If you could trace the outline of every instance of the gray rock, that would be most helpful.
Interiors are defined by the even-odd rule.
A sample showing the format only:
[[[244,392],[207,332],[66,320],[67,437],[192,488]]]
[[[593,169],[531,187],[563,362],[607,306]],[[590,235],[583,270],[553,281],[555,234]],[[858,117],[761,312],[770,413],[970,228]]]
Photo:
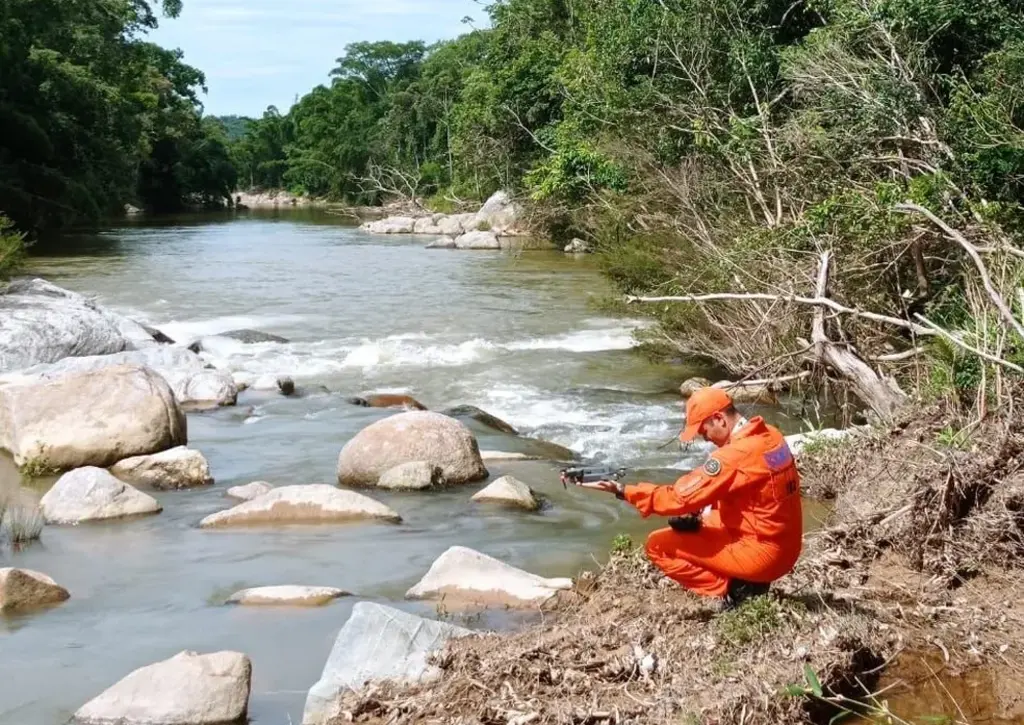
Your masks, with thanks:
[[[152,369],[167,381],[180,405],[192,408],[213,407],[236,404],[238,388],[229,372],[208,368],[201,358],[186,349],[160,345],[145,349],[106,355],[66,358],[56,363],[34,366],[21,371],[0,377],[0,386],[6,381],[33,378],[53,380],[69,375],[101,370],[119,365],[137,365]]]
[[[378,234],[412,234],[417,220],[413,217],[397,216],[385,218],[381,220],[368,222],[362,225],[361,229],[368,232]]]
[[[566,253],[580,254],[593,252],[592,251],[590,244],[582,239],[574,238],[565,246],[564,251]]]
[[[269,492],[273,489],[272,485],[268,483],[260,481],[256,481],[248,484],[231,487],[224,493],[228,497],[240,501],[250,501]]]
[[[370,684],[387,681],[402,684],[421,684],[436,680],[443,672],[428,662],[431,655],[444,647],[450,639],[472,635],[471,631],[448,624],[422,618],[393,608],[370,602],[359,602],[354,607],[350,617],[338,634],[319,681],[308,692],[302,719],[303,725],[326,725],[339,716],[341,695],[350,690],[358,691]]]
[[[430,249],[455,249],[457,245],[455,239],[449,236],[445,236],[440,239],[436,240],[425,245],[425,248]]]
[[[65,473],[41,499],[40,506],[47,523],[60,524],[73,524],[82,522],[158,513],[163,509],[154,498],[121,481],[103,469],[92,467],[84,467]]]
[[[505,190],[498,190],[484,204],[475,216],[476,225],[471,228],[477,229],[484,225],[498,234],[504,236],[516,236],[522,233],[517,227],[521,220],[522,210]],[[470,227],[466,226],[468,232]]]
[[[453,418],[429,411],[410,411],[384,418],[363,429],[344,446],[339,455],[337,472],[339,483],[346,485],[375,485],[382,475],[390,469],[404,463],[423,461],[441,468],[447,483],[455,485],[486,478],[487,471],[481,459],[476,439],[465,425]]]
[[[460,405],[443,410],[442,414],[455,418],[467,418],[472,419],[495,430],[513,435],[518,435],[518,431],[508,423],[490,414],[475,406],[469,405]]]
[[[235,340],[246,344],[265,343],[289,343],[290,340],[282,336],[251,329],[238,329],[220,333],[219,336]]]
[[[326,484],[282,486],[232,508],[206,517],[200,523],[201,528],[304,524],[341,523],[364,520],[382,520],[397,523],[401,522],[401,517],[394,511],[380,502],[355,492],[342,490]]]
[[[526,484],[510,476],[503,476],[490,484],[472,497],[472,501],[505,504],[531,511],[537,511],[540,507],[540,503],[531,488]]]
[[[381,476],[376,485],[380,488],[395,490],[423,490],[443,486],[445,481],[442,469],[438,466],[422,461],[416,461],[398,465],[388,470]]]
[[[166,381],[151,369],[134,365],[121,365],[49,379],[45,376],[31,376],[15,380],[0,381],[0,447],[9,451],[19,467],[31,463],[57,470],[66,470],[87,466],[107,467],[125,458],[159,452],[188,442],[186,418]]]
[[[55,362],[67,357],[110,354],[132,349],[132,342],[120,331],[129,321],[102,308],[81,295],[58,287],[40,279],[14,281],[0,292],[0,373],[26,368],[38,364]]]
[[[242,653],[226,651],[204,654],[184,650],[172,658],[137,669],[78,710],[74,716],[75,722],[91,725],[227,725],[243,721],[247,714],[251,683],[252,667],[249,658]]]
[[[120,461],[110,468],[111,473],[122,480],[135,485],[144,485],[163,490],[185,489],[211,485],[214,483],[207,460],[200,452],[181,446],[154,454],[134,457]]]
[[[501,249],[501,245],[496,235],[491,231],[470,231],[460,236],[455,239],[456,248],[470,250],[497,250]]]
[[[350,595],[349,593],[337,588],[289,585],[281,585],[246,589],[234,593],[228,598],[227,603],[254,606],[321,606],[341,597]]]
[[[0,568],[0,611],[7,612],[17,610],[25,610],[62,602],[70,598],[70,593],[47,575],[32,570],[13,568]]]

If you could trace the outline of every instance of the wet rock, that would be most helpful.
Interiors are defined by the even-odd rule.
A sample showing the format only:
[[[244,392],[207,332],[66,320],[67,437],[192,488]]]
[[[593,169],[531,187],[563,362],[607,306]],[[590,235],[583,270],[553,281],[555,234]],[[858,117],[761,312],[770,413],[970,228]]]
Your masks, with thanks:
[[[123,365],[137,365],[152,369],[168,382],[179,405],[194,408],[233,405],[237,399],[238,390],[230,373],[210,368],[199,357],[185,349],[167,346],[159,346],[146,349],[107,355],[68,358],[52,364],[37,366],[0,378],[0,385],[3,380],[28,377],[50,379]]]
[[[363,397],[354,397],[346,400],[351,404],[365,407],[380,408],[400,407],[409,410],[427,410],[426,406],[410,396],[399,394],[373,394]]]
[[[231,487],[226,490],[225,495],[230,498],[240,501],[250,501],[273,490],[273,486],[265,482],[258,481],[247,484]]]
[[[25,610],[62,602],[70,598],[70,593],[47,575],[32,570],[13,568],[0,568],[0,611],[6,612],[18,610]]]
[[[540,503],[535,494],[529,486],[511,476],[503,476],[490,484],[472,497],[472,501],[496,503],[518,507],[530,511],[537,511],[540,507]]]
[[[443,410],[442,414],[454,418],[461,419],[470,418],[488,427],[501,432],[513,435],[518,435],[518,431],[508,423],[490,414],[475,406],[469,405],[460,405]]]
[[[454,249],[457,247],[455,239],[449,236],[444,236],[444,237],[429,243],[424,247],[428,249]]]
[[[256,606],[260,605],[297,606],[321,606],[341,597],[350,595],[339,588],[286,585],[254,588],[242,590],[233,594],[228,599],[226,603]]]
[[[250,659],[242,653],[227,651],[204,654],[184,650],[171,658],[136,670],[78,710],[74,716],[76,722],[91,725],[227,725],[243,721],[247,715],[252,669]]]
[[[296,391],[296,387],[294,381],[288,377],[281,377],[276,380],[278,389],[282,395],[289,396],[294,395]]]
[[[339,632],[318,682],[309,690],[302,717],[302,725],[327,725],[341,716],[341,697],[346,691],[359,690],[370,684],[388,681],[406,685],[428,683],[443,675],[442,670],[430,662],[431,655],[443,648],[450,639],[472,635],[471,631],[448,624],[427,619],[376,603],[360,602],[354,606],[351,616]]]
[[[362,520],[383,520],[398,523],[402,518],[390,508],[366,496],[350,491],[341,490],[326,484],[285,486],[276,488],[263,495],[229,509],[208,516],[199,523],[201,528],[299,524],[341,523]]]
[[[497,236],[491,231],[471,231],[455,238],[455,244],[457,249],[475,250],[496,250],[501,249],[501,244]]]
[[[555,595],[558,591],[572,589],[572,580],[567,578],[545,579],[509,565],[489,556],[465,547],[453,546],[438,558],[424,577],[406,593],[406,597],[412,599],[428,599],[435,600],[444,597],[446,601],[483,606],[529,607],[540,605]]]
[[[564,253],[581,254],[590,253],[593,251],[589,243],[579,238],[573,238],[564,248]]]
[[[521,461],[536,460],[543,460],[542,456],[528,454],[517,452],[510,452],[489,450],[485,450],[481,452],[481,457],[484,462],[500,461],[517,460]]]
[[[427,411],[414,411],[396,414],[378,421],[363,429],[344,446],[339,455],[337,471],[339,482],[346,485],[374,485],[385,472],[399,464],[421,461],[440,467],[448,484],[454,485],[484,479],[488,474],[480,455],[476,439],[464,424],[450,417]]]
[[[140,325],[151,338],[156,342],[160,344],[175,344],[175,341],[159,330],[147,325],[142,324]]]
[[[120,461],[110,468],[110,472],[122,480],[135,485],[144,485],[163,490],[185,489],[210,485],[214,483],[207,460],[201,453],[183,446],[179,446],[156,454],[133,457]]]
[[[685,380],[680,386],[680,393],[683,398],[687,399],[702,388],[711,386],[711,381],[705,378],[699,377],[695,377]]]
[[[55,362],[71,356],[106,355],[133,349],[132,343],[122,331],[122,325],[137,332],[141,329],[138,325],[101,307],[80,294],[63,289],[41,279],[15,281],[0,289],[0,373],[23,369],[35,365]]]
[[[266,343],[290,343],[289,339],[281,336],[256,330],[248,329],[238,329],[220,333],[217,336],[239,341],[245,344]]]
[[[438,466],[422,461],[416,461],[398,465],[385,472],[376,483],[377,488],[396,490],[423,490],[443,486],[445,482],[443,470]]]
[[[114,477],[108,471],[94,467],[83,467],[64,474],[40,500],[40,507],[48,524],[72,524],[84,522],[158,513],[163,509],[157,500]]]
[[[411,217],[395,216],[380,220],[368,222],[361,226],[362,230],[377,234],[413,234],[417,219]]]
[[[153,370],[136,365],[120,365],[50,378],[44,375],[24,376],[14,380],[0,379],[0,447],[9,451],[19,467],[29,463],[54,470],[66,470],[87,466],[107,467],[125,458],[157,452],[187,443],[187,426],[185,416],[166,381]]]

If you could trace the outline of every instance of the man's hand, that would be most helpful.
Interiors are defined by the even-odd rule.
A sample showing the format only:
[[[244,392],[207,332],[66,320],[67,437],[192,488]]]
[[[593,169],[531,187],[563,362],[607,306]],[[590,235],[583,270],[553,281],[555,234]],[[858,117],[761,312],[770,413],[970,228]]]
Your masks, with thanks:
[[[576,483],[577,486],[585,488],[613,494],[622,499],[624,491],[624,485],[620,482],[605,480],[590,482],[582,482]]]

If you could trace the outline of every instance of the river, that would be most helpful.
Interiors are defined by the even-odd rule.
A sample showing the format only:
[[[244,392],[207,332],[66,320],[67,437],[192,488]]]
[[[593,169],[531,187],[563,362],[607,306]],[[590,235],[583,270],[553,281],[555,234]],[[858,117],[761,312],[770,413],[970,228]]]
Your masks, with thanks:
[[[185,650],[239,649],[253,659],[250,720],[257,725],[299,723],[306,691],[317,679],[337,632],[358,600],[375,600],[433,617],[434,605],[404,601],[403,594],[449,545],[466,545],[544,576],[570,576],[604,558],[614,535],[625,531],[638,540],[659,523],[646,521],[611,497],[561,489],[555,464],[544,462],[489,463],[492,478],[511,472],[547,498],[548,507],[533,515],[471,504],[477,484],[436,494],[370,493],[405,517],[401,527],[366,524],[243,532],[201,531],[195,526],[203,516],[226,507],[225,488],[259,479],[278,485],[333,482],[339,449],[361,428],[395,411],[365,409],[344,402],[349,396],[388,391],[407,392],[432,409],[471,403],[508,422],[528,436],[565,445],[583,456],[637,469],[689,468],[703,456],[700,450],[684,451],[674,439],[681,423],[678,384],[697,369],[649,363],[634,351],[633,332],[643,321],[597,312],[592,301],[611,292],[591,258],[546,251],[490,252],[424,249],[429,237],[372,236],[323,212],[279,212],[212,215],[131,223],[37,247],[28,271],[157,327],[178,342],[243,327],[281,335],[291,342],[222,345],[209,352],[214,363],[234,371],[289,376],[311,393],[298,399],[246,391],[236,407],[189,415],[189,445],[207,456],[217,484],[204,490],[154,493],[165,508],[158,516],[99,525],[45,528],[41,540],[21,551],[0,553],[0,565],[42,570],[71,591],[71,600],[43,612],[0,618],[0,725],[60,725],[85,702],[133,670]],[[321,609],[230,607],[222,599],[239,588],[276,584],[334,585],[354,594]],[[514,450],[516,442],[475,428],[482,449]],[[772,419],[791,432],[798,424],[773,410]],[[486,626],[508,626],[508,619],[490,618]]]

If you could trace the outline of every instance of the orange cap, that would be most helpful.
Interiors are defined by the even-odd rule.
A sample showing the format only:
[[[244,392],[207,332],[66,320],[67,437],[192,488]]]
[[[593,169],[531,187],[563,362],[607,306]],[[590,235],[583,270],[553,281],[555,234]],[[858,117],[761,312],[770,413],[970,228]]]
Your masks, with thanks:
[[[712,387],[703,387],[692,394],[687,401],[686,410],[686,425],[680,436],[681,441],[691,441],[696,437],[703,422],[715,413],[723,411],[733,404],[732,399],[724,389]]]

